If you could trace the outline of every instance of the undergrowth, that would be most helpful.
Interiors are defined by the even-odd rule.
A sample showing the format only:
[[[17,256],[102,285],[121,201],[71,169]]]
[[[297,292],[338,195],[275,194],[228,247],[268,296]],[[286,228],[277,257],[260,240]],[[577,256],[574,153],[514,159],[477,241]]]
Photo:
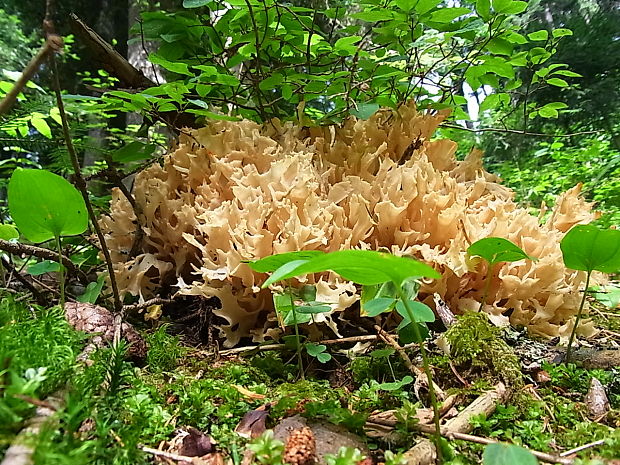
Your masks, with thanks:
[[[204,357],[194,350],[184,347],[180,338],[169,334],[166,325],[144,333],[150,348],[143,368],[126,361],[126,344],[96,351],[87,365],[74,362],[86,338],[69,327],[58,308],[44,309],[17,302],[10,296],[0,300],[0,352],[3,365],[0,390],[1,446],[4,450],[35,408],[20,394],[41,400],[56,392],[65,402],[38,436],[29,440],[35,447],[35,464],[98,464],[127,465],[152,463],[152,458],[141,450],[142,445],[154,447],[171,438],[178,427],[193,426],[210,435],[234,464],[240,464],[247,441],[235,433],[235,428],[245,413],[269,403],[271,407],[267,427],[274,427],[282,418],[296,414],[341,425],[360,434],[370,412],[394,409],[399,423],[388,443],[376,438],[367,444],[381,460],[397,465],[399,459],[388,450],[402,454],[410,445],[415,412],[421,405],[413,391],[414,380],[394,349],[379,346],[351,357],[334,352],[333,368],[346,371],[349,380],[340,386],[320,376],[330,370],[309,371],[307,380],[296,381],[296,368],[289,365],[287,353],[272,352],[220,362]],[[612,428],[586,419],[582,400],[593,375],[609,387],[612,407],[618,408],[620,393],[612,371],[584,370],[575,366],[544,365],[552,380],[538,389],[540,400],[524,394],[525,401],[500,406],[488,419],[475,419],[475,434],[524,445],[537,450],[555,452],[601,438],[607,442],[596,450],[599,456],[609,458],[620,455],[620,436]],[[446,337],[452,348],[452,364],[476,386],[477,379],[486,379],[486,386],[499,380],[523,387],[518,361],[501,338],[501,332],[489,325],[485,315],[475,313],[462,316]],[[451,464],[478,464],[482,446],[451,440]],[[279,465],[280,446],[267,436],[253,441],[259,463]],[[356,455],[350,450],[328,459],[331,464],[351,465]],[[442,382],[451,376],[450,368],[435,356],[435,369]],[[460,391],[471,399],[484,385],[478,381],[479,390]]]

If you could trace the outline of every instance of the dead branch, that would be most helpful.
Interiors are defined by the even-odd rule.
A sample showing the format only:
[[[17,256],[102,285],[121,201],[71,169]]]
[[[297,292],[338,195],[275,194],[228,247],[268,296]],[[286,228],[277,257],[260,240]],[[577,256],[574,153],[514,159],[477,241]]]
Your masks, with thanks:
[[[54,34],[50,34],[46,41],[37,54],[33,57],[24,70],[22,74],[11,89],[0,102],[0,115],[7,114],[14,104],[18,95],[22,92],[26,85],[32,78],[46,58],[52,53],[61,50],[63,46],[63,39],[59,36]]]
[[[443,123],[438,127],[443,128],[461,130],[474,133],[489,132],[509,134],[514,134],[534,137],[567,138],[575,136],[597,134],[605,131],[602,130],[597,130],[576,132],[567,134],[560,134],[538,133],[515,129],[501,128],[481,128],[477,129],[464,127],[459,125],[447,123]]]
[[[173,299],[154,298],[138,304],[124,305],[123,310],[125,313],[130,312],[134,312],[142,310],[147,308],[153,305],[158,305],[175,303]]]
[[[0,250],[16,255],[22,255],[22,254],[53,261],[59,262],[58,253],[54,251],[44,248],[12,242],[0,239]],[[67,256],[62,256],[62,265],[66,267],[70,272],[78,277],[82,283],[88,283],[88,279],[86,275],[74,265],[72,261]]]

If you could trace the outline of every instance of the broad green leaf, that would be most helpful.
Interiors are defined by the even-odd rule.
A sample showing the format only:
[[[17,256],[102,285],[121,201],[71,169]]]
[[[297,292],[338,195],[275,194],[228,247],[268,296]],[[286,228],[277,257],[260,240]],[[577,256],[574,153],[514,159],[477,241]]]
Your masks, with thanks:
[[[530,452],[522,447],[512,444],[493,443],[486,446],[483,455],[483,465],[536,465],[539,463],[536,457]]]
[[[338,55],[343,56],[347,56],[352,55],[356,52],[357,48],[356,44],[363,38],[360,36],[351,36],[347,37],[344,37],[337,40],[334,45],[334,50]]]
[[[60,264],[54,261],[46,260],[37,263],[29,266],[27,271],[31,275],[36,276],[51,272],[55,272],[60,271]]]
[[[529,40],[534,41],[545,41],[547,40],[549,36],[549,32],[546,30],[538,30],[540,31],[533,32],[528,34],[527,36]]]
[[[2,239],[8,241],[13,239],[17,239],[19,238],[19,234],[17,230],[14,226],[7,224],[0,224],[0,239]]]
[[[560,69],[562,70],[556,70],[550,73],[550,75],[562,75],[562,76],[579,78],[584,77],[580,74],[569,70]]]
[[[174,62],[168,60],[155,53],[150,53],[148,59],[154,64],[161,66],[167,70],[178,74],[182,74],[186,75],[193,76],[194,74],[188,70],[188,66],[186,63]]]
[[[432,13],[428,21],[431,22],[448,23],[454,20],[459,17],[470,13],[472,11],[467,8],[461,7],[456,8],[441,8],[436,11]]]
[[[563,255],[564,264],[571,269],[591,272],[596,270],[607,273],[614,273],[620,271],[620,230],[606,229],[600,229],[592,225],[580,225],[572,227],[559,244]]]
[[[475,5],[476,11],[481,18],[486,21],[490,18],[490,4],[491,6],[490,0],[477,0]]]
[[[441,278],[440,274],[429,266],[410,258],[398,257],[390,254],[366,250],[342,250],[326,254],[320,255],[310,260],[295,260],[278,268],[263,285],[263,288],[275,282],[301,275],[326,271],[330,270],[339,274],[346,279],[364,285],[371,285],[391,281],[399,287],[406,280],[413,277],[420,277]]]
[[[419,0],[415,6],[415,10],[419,15],[423,15],[436,7],[441,3],[441,0]]]
[[[282,84],[284,77],[280,73],[275,73],[267,78],[260,82],[259,87],[262,91],[272,90],[278,88]]]
[[[411,323],[398,330],[399,341],[401,345],[413,343],[421,343],[428,338],[430,333],[426,325],[422,323]],[[417,328],[420,338],[417,337],[416,333],[415,328]]]
[[[89,283],[86,288],[84,293],[76,298],[78,302],[95,304],[103,288],[105,280],[105,276],[103,274],[98,277],[97,281]]]
[[[594,290],[593,296],[601,303],[611,309],[614,309],[620,305],[620,285],[608,285],[602,286],[597,286],[591,289]]]
[[[564,80],[559,78],[551,78],[546,81],[546,82],[551,85],[558,87],[568,87],[568,85],[567,81]]]
[[[357,109],[352,109],[351,114],[363,120],[370,118],[375,112],[379,110],[379,105],[375,103],[357,103]]]
[[[138,141],[133,141],[112,153],[112,160],[122,164],[136,161],[140,161],[148,159],[158,147],[154,144],[148,144]]]
[[[385,8],[380,10],[368,10],[357,13],[351,15],[353,18],[368,22],[374,22],[385,21],[393,19],[393,13]]]
[[[263,273],[268,272],[273,272],[285,264],[295,260],[309,260],[319,255],[324,255],[324,252],[316,250],[312,250],[308,251],[300,251],[283,253],[269,256],[259,260],[248,262],[248,264],[254,271]]]
[[[34,113],[30,121],[33,127],[42,135],[47,138],[52,138],[51,129],[48,124],[45,120],[43,115],[39,113]]]
[[[87,230],[88,218],[84,200],[78,190],[63,178],[48,171],[17,168],[11,177],[8,190],[8,196],[9,210],[12,218],[22,235],[32,242],[43,242],[58,236],[80,234]]]
[[[527,2],[523,1],[507,0],[492,0],[492,7],[495,12],[508,15],[513,14],[517,14],[523,12],[527,7]]]
[[[486,260],[489,264],[493,265],[500,262],[512,262],[524,259],[535,259],[528,255],[520,248],[510,241],[503,238],[493,237],[489,237],[477,241],[470,246],[467,250],[468,256],[478,256]]]
[[[391,311],[397,300],[393,298],[382,297],[378,297],[371,300],[365,303],[362,307],[362,311],[365,316],[372,317],[377,316],[382,313],[389,311]]]
[[[432,309],[423,303],[418,301],[413,301],[409,300],[408,303],[409,307],[412,311],[415,322],[419,323],[430,322],[435,321],[435,315]],[[403,322],[406,322],[406,324],[401,326],[408,324],[412,321],[411,320],[404,303],[400,299],[396,304],[396,309],[399,315],[403,316]]]
[[[188,9],[201,7],[207,5],[213,1],[211,0],[184,0],[183,3],[183,7]]]
[[[558,38],[566,36],[571,36],[574,34],[573,33],[570,29],[564,28],[553,29],[552,34],[553,38]]]

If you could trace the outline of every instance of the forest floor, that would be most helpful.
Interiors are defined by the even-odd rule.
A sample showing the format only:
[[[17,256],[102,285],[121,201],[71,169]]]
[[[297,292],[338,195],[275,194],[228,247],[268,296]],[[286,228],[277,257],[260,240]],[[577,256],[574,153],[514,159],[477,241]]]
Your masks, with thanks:
[[[249,349],[217,350],[214,343],[201,342],[195,326],[169,321],[165,311],[159,322],[134,323],[149,348],[143,353],[123,342],[98,349],[84,357],[83,348],[102,338],[103,328],[95,336],[74,330],[58,307],[42,308],[6,293],[0,302],[0,456],[2,465],[41,464],[222,464],[308,465],[313,462],[331,465],[383,463],[390,465],[432,463],[432,412],[416,345],[402,349],[388,333],[360,334],[321,345],[314,356],[304,351],[301,371],[295,349],[284,345]],[[540,462],[620,464],[620,370],[617,364],[620,311],[598,306],[592,314],[601,330],[588,347],[575,351],[575,364],[559,363],[564,352],[549,341],[533,341],[522,330],[493,328],[483,314],[472,313],[458,319],[447,333],[432,332],[428,345],[438,390],[445,440],[442,450],[444,464],[481,464],[485,443],[497,441],[516,444],[538,452]],[[508,455],[501,461],[485,455],[483,463],[532,463]],[[451,356],[445,355],[446,342],[450,342]]]

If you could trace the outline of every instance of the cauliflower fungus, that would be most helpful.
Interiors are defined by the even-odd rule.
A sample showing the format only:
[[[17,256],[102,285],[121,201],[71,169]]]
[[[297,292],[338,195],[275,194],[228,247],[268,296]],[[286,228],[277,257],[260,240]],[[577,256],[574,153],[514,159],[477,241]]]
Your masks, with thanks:
[[[178,146],[167,155],[162,165],[156,163],[136,176],[133,193],[140,210],[137,215],[119,189],[113,192],[110,216],[101,220],[112,255],[121,292],[147,300],[163,285],[173,285],[180,294],[219,298],[222,307],[215,312],[228,322],[220,327],[229,347],[248,334],[260,341],[264,336],[265,314],[274,310],[270,291],[258,289],[265,276],[254,272],[244,262],[287,251],[320,249],[328,252],[348,248],[388,250],[397,255],[409,256],[430,264],[442,274],[442,279],[424,282],[419,296],[432,306],[435,292],[457,313],[478,308],[484,290],[485,265],[467,259],[466,248],[476,240],[491,236],[503,237],[517,244],[538,261],[522,260],[496,268],[485,310],[496,324],[510,323],[527,326],[534,333],[547,336],[564,336],[571,330],[584,274],[565,269],[558,243],[571,226],[595,220],[595,214],[579,195],[579,185],[563,194],[544,223],[513,202],[513,192],[500,184],[498,178],[482,169],[481,152],[474,150],[462,161],[455,160],[456,143],[450,140],[429,140],[447,114],[422,114],[411,105],[395,111],[381,110],[367,120],[348,119],[340,126],[307,128],[274,120],[261,126],[251,121],[210,121],[208,126],[181,136]],[[343,310],[359,299],[356,286],[328,273],[304,278],[304,282],[317,284],[317,300],[329,303],[334,311]],[[328,314],[321,314],[321,319],[335,329]],[[138,255],[129,258],[128,251],[137,247]],[[582,333],[592,329],[587,323],[579,329]],[[144,233],[136,234],[138,220]]]

